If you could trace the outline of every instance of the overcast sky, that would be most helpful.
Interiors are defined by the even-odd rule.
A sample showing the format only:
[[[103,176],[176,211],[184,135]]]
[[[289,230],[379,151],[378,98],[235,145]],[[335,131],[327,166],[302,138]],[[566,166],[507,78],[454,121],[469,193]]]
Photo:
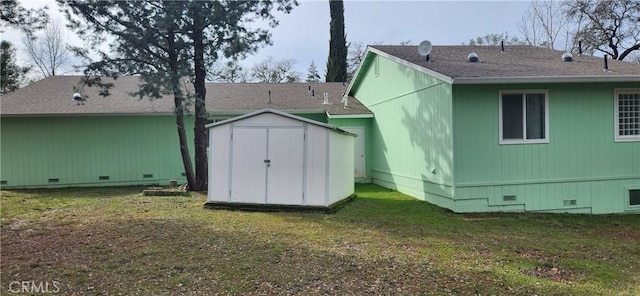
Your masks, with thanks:
[[[517,26],[530,2],[526,0],[512,1],[485,1],[481,0],[469,1],[372,1],[346,0],[344,4],[345,28],[348,42],[361,42],[365,45],[374,43],[395,44],[405,41],[417,44],[424,40],[429,40],[435,45],[457,45],[469,42],[469,39],[491,33],[507,33],[511,36],[520,36]],[[262,49],[257,53],[247,58],[242,64],[248,69],[254,64],[270,56],[276,60],[293,59],[297,61],[296,70],[305,77],[311,61],[314,61],[320,72],[324,76],[329,44],[329,24],[330,18],[328,1],[303,1],[289,14],[278,14],[279,26],[271,30],[273,45]],[[2,37],[19,48],[18,57],[19,63],[26,64],[26,58],[22,50],[22,43],[20,33],[7,28]],[[39,7],[47,5],[51,14],[64,18],[58,11],[54,0],[21,0],[25,7]],[[77,38],[70,37],[70,42],[79,42]]]

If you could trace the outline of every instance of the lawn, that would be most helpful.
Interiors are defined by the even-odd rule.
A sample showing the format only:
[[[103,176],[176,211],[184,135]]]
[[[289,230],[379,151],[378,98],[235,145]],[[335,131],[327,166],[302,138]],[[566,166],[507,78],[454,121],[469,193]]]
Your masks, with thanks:
[[[456,214],[375,185],[361,185],[357,187],[358,198],[334,214],[302,213],[269,213],[207,210],[202,208],[207,196],[193,193],[190,197],[142,197],[140,187],[1,191],[1,229],[0,295],[8,295],[21,291],[22,284],[42,290],[48,285],[49,291],[67,295],[176,295],[250,294],[255,295],[366,294],[433,295],[640,295],[640,215],[609,215],[603,216],[540,214]]]

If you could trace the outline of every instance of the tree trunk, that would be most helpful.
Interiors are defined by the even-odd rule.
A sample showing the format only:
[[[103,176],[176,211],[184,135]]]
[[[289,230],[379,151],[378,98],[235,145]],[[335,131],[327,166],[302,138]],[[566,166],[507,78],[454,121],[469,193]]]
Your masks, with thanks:
[[[194,83],[195,97],[195,116],[194,132],[196,176],[196,180],[195,191],[203,191],[207,190],[208,173],[207,156],[207,136],[205,126],[207,122],[207,112],[205,103],[206,93],[205,79],[206,73],[204,58],[204,53],[205,47],[203,42],[204,28],[202,11],[193,11],[194,21],[194,27],[192,33],[192,37],[194,44],[194,55],[195,79]]]
[[[187,138],[184,126],[184,113],[183,102],[184,100],[180,86],[180,79],[178,69],[179,66],[178,55],[175,42],[175,32],[171,29],[169,29],[167,38],[170,74],[170,81],[174,96],[174,103],[176,118],[176,123],[182,160],[188,184],[190,190],[197,190],[197,183],[194,176],[193,167],[189,151]]]
[[[192,163],[188,147],[188,143],[185,131],[184,124],[184,120],[182,103],[183,99],[177,95],[174,94],[174,100],[176,119],[176,123],[178,135],[179,139],[180,151],[182,157],[183,163],[188,185],[190,190],[196,190],[197,184],[194,176]]]

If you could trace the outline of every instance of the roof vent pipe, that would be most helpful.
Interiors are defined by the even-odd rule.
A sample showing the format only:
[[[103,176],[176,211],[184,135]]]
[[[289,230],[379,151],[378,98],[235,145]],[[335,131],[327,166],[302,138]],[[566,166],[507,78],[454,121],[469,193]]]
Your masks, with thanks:
[[[344,105],[345,110],[347,107],[348,109],[348,97],[346,93],[344,93],[343,96],[342,102]]]
[[[315,98],[315,89],[312,89],[311,92],[311,98]]]
[[[578,43],[578,50],[579,56],[582,56],[582,40],[579,40]]]
[[[328,93],[324,92],[326,93],[323,93],[323,104],[325,104],[325,105],[329,104],[329,97]]]
[[[504,40],[502,40],[501,43],[501,53],[504,53],[505,50],[504,45]]]
[[[272,103],[271,96],[271,92],[269,89],[268,94],[268,99],[269,99],[268,103],[271,104]]]
[[[606,53],[604,56],[604,67],[603,71],[607,72],[609,71],[608,66],[608,59]]]

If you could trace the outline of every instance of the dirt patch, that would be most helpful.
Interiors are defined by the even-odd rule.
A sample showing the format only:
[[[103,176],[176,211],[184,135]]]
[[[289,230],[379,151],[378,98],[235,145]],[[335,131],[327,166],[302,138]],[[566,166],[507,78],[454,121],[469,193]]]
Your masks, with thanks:
[[[533,276],[550,280],[566,284],[571,284],[575,279],[575,275],[571,270],[557,266],[540,266],[534,268],[526,273]]]
[[[522,272],[527,275],[539,278],[543,278],[557,282],[569,284],[576,280],[576,275],[569,269],[561,267],[557,262],[559,257],[552,255],[547,255],[544,251],[536,249],[525,250],[517,251],[518,255],[523,258],[533,261],[540,264],[532,269],[523,270]]]
[[[623,230],[625,231],[609,232],[604,232],[603,235],[610,237],[616,240],[625,240],[640,241],[640,231],[636,230]]]

